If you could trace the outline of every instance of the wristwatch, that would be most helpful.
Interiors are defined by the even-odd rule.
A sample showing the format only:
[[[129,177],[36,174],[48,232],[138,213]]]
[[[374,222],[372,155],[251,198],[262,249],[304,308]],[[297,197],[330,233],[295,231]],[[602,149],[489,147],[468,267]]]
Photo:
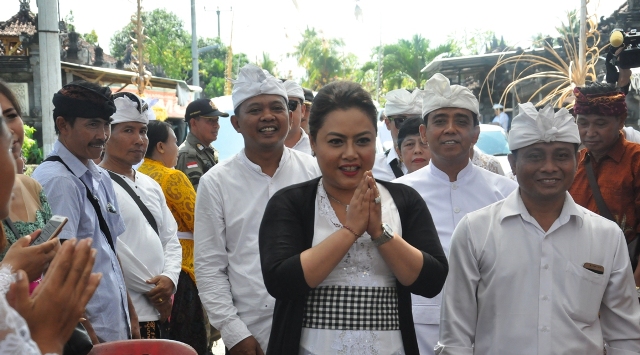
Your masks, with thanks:
[[[382,223],[382,228],[383,232],[381,236],[375,239],[372,238],[372,239],[374,246],[378,247],[388,242],[394,238],[394,233],[390,226],[386,223]]]

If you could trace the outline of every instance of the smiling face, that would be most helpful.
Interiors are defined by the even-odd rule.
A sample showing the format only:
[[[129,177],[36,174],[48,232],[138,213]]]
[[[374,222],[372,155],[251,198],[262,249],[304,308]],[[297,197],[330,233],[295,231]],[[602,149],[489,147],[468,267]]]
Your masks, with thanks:
[[[245,149],[260,151],[278,149],[282,149],[289,129],[289,113],[285,99],[277,95],[259,95],[248,99],[241,104],[237,109],[237,115],[231,116],[231,121],[236,131],[242,134],[245,142]]]
[[[99,159],[105,145],[111,134],[111,127],[110,120],[99,118],[84,118],[78,117],[72,124],[59,115],[56,119],[56,125],[60,132],[59,139],[71,153],[79,159],[82,163],[86,165],[89,159]]]
[[[5,118],[6,124],[13,136],[11,148],[15,160],[20,157],[20,153],[24,140],[24,131],[23,122],[15,107],[7,97],[0,93],[0,106],[2,109],[2,114]]]
[[[608,153],[618,140],[620,135],[620,131],[624,126],[626,115],[618,117],[610,117],[593,114],[587,115],[577,115],[577,124],[582,144],[598,159]]]
[[[15,160],[10,151],[13,140],[12,135],[7,126],[4,120],[0,114],[0,176],[2,176],[2,183],[0,183],[0,219],[6,218],[9,214],[12,192],[16,173]],[[0,241],[0,246],[3,246],[4,241]],[[1,232],[0,235],[4,235]]]
[[[132,166],[137,164],[143,159],[147,149],[148,144],[147,131],[147,124],[136,122],[124,122],[112,125],[112,135],[106,145],[106,157],[110,160],[118,161],[124,165]]]
[[[402,159],[403,164],[407,167],[408,173],[415,171],[429,164],[431,157],[431,153],[428,144],[422,142],[419,134],[415,134],[406,136],[398,149],[400,158]]]
[[[376,128],[369,117],[361,110],[357,108],[351,108],[346,110],[335,110],[327,114],[322,125],[315,138],[311,138],[311,146],[316,155],[323,178],[323,182],[328,191],[332,189],[345,190],[354,190],[362,179],[364,172],[372,169],[375,158],[375,150]]]
[[[566,192],[573,182],[577,168],[575,144],[563,142],[553,142],[551,143],[537,143],[517,150],[516,155],[509,155],[509,161],[519,183],[521,196],[524,202],[543,203],[554,201],[564,200]]]
[[[465,166],[469,160],[469,151],[472,145],[477,142],[480,132],[479,126],[475,124],[472,112],[466,109],[456,108],[441,108],[428,114],[426,121],[426,125],[420,127],[421,137],[423,141],[428,142],[434,164],[443,166],[454,164]]]

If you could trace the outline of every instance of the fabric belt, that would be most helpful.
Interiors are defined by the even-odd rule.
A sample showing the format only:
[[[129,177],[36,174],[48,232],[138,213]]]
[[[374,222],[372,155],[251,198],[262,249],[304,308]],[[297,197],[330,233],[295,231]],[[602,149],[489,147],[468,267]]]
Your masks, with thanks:
[[[340,330],[369,330],[376,331],[399,330],[398,300],[396,287],[372,287],[350,286],[324,286],[311,290],[308,294],[303,314],[303,327],[308,328]]]
[[[193,233],[191,232],[182,232],[178,231],[177,234],[178,239],[187,240],[193,240]]]

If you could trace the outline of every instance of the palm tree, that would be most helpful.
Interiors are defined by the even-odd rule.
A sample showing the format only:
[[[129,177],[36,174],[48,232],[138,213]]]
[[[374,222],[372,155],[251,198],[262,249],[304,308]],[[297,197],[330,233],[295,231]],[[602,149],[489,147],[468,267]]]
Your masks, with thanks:
[[[266,70],[271,74],[276,77],[278,77],[278,75],[276,67],[277,66],[276,62],[271,59],[268,53],[263,52],[262,55],[263,56],[262,61],[259,65],[262,69]]]
[[[341,53],[341,50],[344,46],[344,41],[340,39],[328,39],[320,36],[316,30],[307,28],[303,34],[303,38],[295,48],[295,51],[289,55],[297,58],[299,65],[307,70],[307,78],[302,85],[317,90],[328,83],[339,78],[344,78],[351,74],[350,62],[352,64],[351,55]]]

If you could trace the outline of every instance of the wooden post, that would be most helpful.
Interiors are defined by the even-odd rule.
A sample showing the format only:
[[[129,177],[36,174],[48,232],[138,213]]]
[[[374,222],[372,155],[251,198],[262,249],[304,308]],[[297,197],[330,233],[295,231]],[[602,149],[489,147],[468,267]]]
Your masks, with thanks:
[[[38,28],[39,42],[41,94],[40,96],[42,111],[42,124],[43,146],[44,156],[48,155],[52,151],[54,142],[56,141],[55,126],[52,115],[53,107],[52,99],[54,94],[62,87],[61,78],[60,51],[60,43],[58,21],[58,0],[37,0],[38,12]]]

